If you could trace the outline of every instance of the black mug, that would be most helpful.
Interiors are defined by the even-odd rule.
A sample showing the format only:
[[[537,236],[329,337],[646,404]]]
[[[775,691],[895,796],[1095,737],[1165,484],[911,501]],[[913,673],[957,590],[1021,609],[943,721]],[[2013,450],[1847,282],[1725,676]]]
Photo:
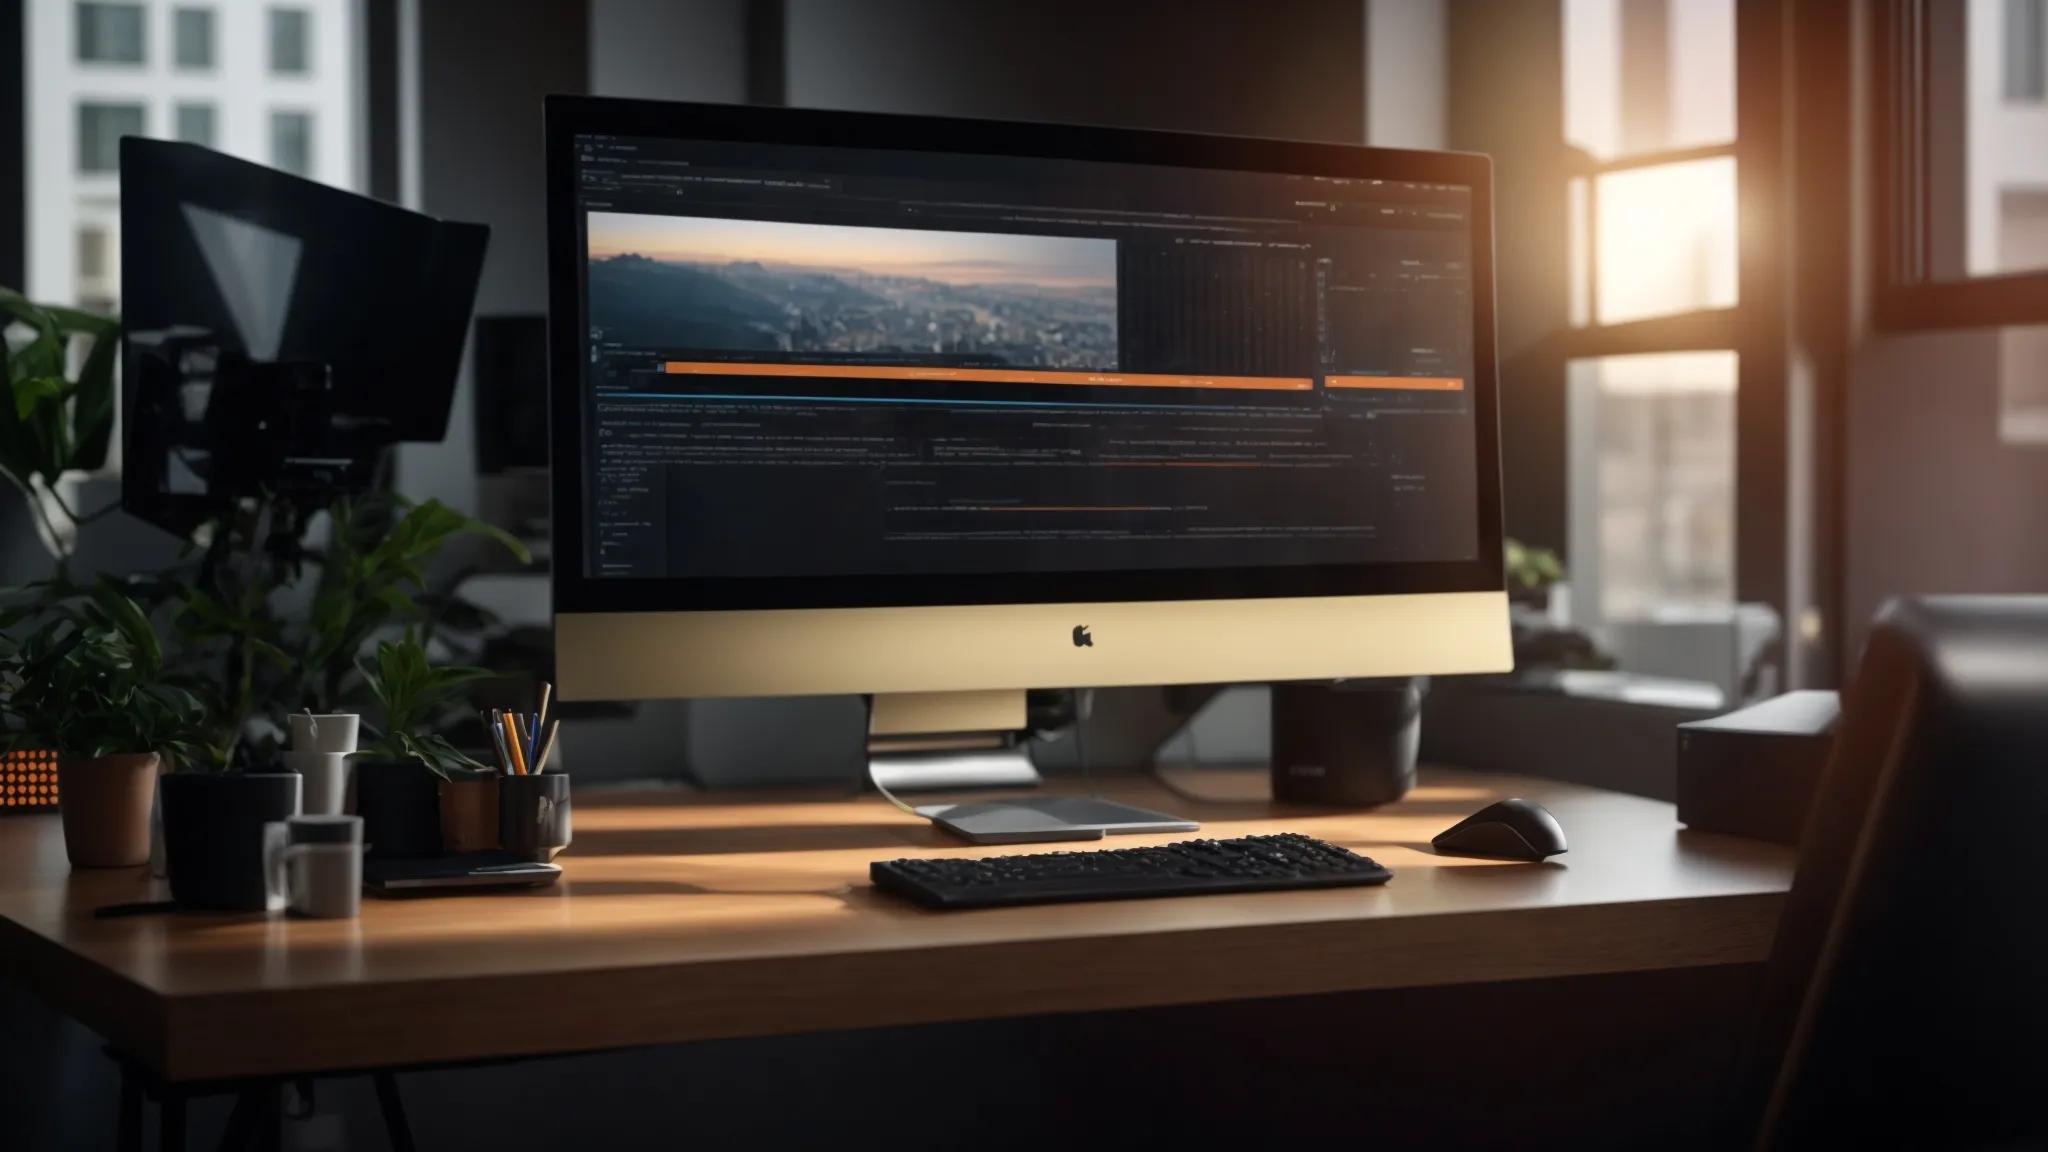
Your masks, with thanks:
[[[572,841],[570,779],[565,773],[512,775],[500,778],[499,848],[522,859],[538,863],[547,863]]]

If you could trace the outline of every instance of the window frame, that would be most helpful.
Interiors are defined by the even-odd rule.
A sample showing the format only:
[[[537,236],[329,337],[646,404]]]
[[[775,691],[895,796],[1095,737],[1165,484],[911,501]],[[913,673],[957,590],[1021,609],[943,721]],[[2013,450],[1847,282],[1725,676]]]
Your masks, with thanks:
[[[1937,95],[1938,67],[1947,62],[1933,22],[1936,12],[1953,19],[1963,6],[1939,7],[1950,0],[1874,0],[1865,41],[1871,88],[1867,176],[1873,197],[1870,273],[1871,325],[1881,333],[2048,324],[2048,269],[1944,280],[1930,277],[1934,243],[1927,222],[1933,177],[1920,134]]]
[[[1647,352],[1720,350],[1734,347],[1732,343],[1701,344],[1702,339],[1731,341],[1740,320],[1744,297],[1738,287],[1737,304],[1605,324],[1599,323],[1599,178],[1607,175],[1709,159],[1728,158],[1734,162],[1738,187],[1738,212],[1744,165],[1740,150],[1740,125],[1737,140],[1632,154],[1602,160],[1588,156],[1565,175],[1585,182],[1585,250],[1572,256],[1583,256],[1586,268],[1587,324],[1573,326],[1566,340],[1567,360]],[[1581,347],[1603,348],[1610,344],[1625,347],[1627,351],[1580,352]],[[1738,265],[1745,247],[1737,220]]]
[[[1816,646],[1801,642],[1792,569],[1795,549],[1818,583],[1815,605],[1832,624],[1839,607],[1839,569],[1828,541],[1795,543],[1790,539],[1795,463],[1788,385],[1781,201],[1792,191],[1785,180],[1783,105],[1789,17],[1775,0],[1735,0],[1735,139],[1599,159],[1575,149],[1563,177],[1585,180],[1587,308],[1585,325],[1568,324],[1554,338],[1553,357],[1558,387],[1569,390],[1568,365],[1575,360],[1671,352],[1732,351],[1736,354],[1734,603],[1766,603],[1780,618],[1780,635],[1766,653],[1782,669],[1781,684],[1791,688],[1832,682],[1839,628],[1829,626]],[[1734,305],[1602,325],[1598,321],[1598,175],[1722,156],[1732,157],[1736,167],[1737,297]],[[1824,468],[1825,461],[1799,460],[1801,472]],[[1567,442],[1566,479],[1578,464]],[[1587,558],[1571,555],[1567,566],[1579,571]]]
[[[0,77],[11,75],[17,79],[0,83],[0,285],[16,288],[25,287],[28,253],[26,186],[27,141],[26,106],[27,85],[26,50],[26,5],[15,0],[0,0]]]

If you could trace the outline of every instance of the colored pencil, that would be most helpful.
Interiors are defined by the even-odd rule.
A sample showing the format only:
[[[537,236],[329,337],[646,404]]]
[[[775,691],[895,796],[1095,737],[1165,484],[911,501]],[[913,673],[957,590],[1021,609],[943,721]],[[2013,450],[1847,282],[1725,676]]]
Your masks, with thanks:
[[[525,775],[527,771],[523,751],[520,746],[516,723],[508,712],[504,722],[508,743],[510,747],[513,766],[515,774]]]
[[[535,775],[543,772],[551,754],[557,736],[559,725],[559,718],[549,722],[543,739],[539,745],[533,768]]]

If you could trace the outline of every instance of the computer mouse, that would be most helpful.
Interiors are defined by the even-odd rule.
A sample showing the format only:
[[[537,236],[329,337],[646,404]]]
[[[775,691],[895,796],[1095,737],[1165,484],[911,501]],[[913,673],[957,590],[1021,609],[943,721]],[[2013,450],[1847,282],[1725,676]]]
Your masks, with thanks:
[[[1439,853],[1538,861],[1567,851],[1567,843],[1562,829],[1555,817],[1539,804],[1521,798],[1511,798],[1490,805],[1436,836],[1431,844]]]

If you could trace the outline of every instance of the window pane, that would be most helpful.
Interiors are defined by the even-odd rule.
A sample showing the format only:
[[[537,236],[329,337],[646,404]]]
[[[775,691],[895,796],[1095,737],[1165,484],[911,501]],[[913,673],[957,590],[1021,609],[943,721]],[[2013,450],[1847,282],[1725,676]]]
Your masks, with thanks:
[[[272,114],[272,145],[271,164],[284,171],[302,175],[312,175],[312,118],[308,113],[279,111]]]
[[[1917,163],[1919,169],[1896,174],[1895,200],[1904,216],[1887,222],[1890,271],[1903,281],[1942,281],[2048,270],[2048,0],[1934,0],[1921,9],[1919,22],[1888,25],[1893,35],[1912,38],[1897,67],[1924,69],[1895,79],[1900,91],[1920,93],[1920,106],[1895,118],[1894,155]],[[1924,135],[1917,141],[1903,137],[1917,126]]]
[[[2000,423],[2001,439],[2009,444],[2048,445],[2048,325],[2003,328],[1999,333],[1999,367],[2001,400]]]
[[[97,226],[87,226],[80,229],[78,236],[77,264],[80,277],[86,279],[98,279],[106,274],[107,236],[105,230]]]
[[[175,111],[175,132],[177,139],[209,147],[215,146],[216,138],[216,111],[210,104],[179,104]]]
[[[78,170],[83,173],[118,173],[119,163],[119,137],[126,135],[143,135],[145,130],[145,110],[140,104],[122,104],[84,103],[78,107],[78,135],[77,148]]]
[[[211,9],[179,8],[173,12],[174,46],[174,60],[178,68],[198,70],[211,69],[214,65],[214,13]]]
[[[35,182],[23,228],[28,239],[22,287],[35,299],[72,306],[118,307],[121,286],[119,140],[125,134],[191,141],[257,163],[283,162],[329,184],[354,190],[360,174],[359,44],[340,34],[362,0],[188,0],[85,0],[34,0],[18,7],[27,46],[53,45],[54,57],[35,56],[25,74],[0,77],[24,85],[25,106],[55,117],[36,117],[26,133],[25,169]],[[281,23],[283,47],[305,70],[297,75],[272,76],[272,8],[289,11]],[[81,265],[95,253],[87,228],[104,234],[104,259],[98,272]],[[274,139],[271,111],[290,110],[295,116]],[[314,41],[330,29],[338,34],[332,43]]]
[[[1600,159],[1733,141],[1735,133],[1735,0],[1563,0],[1565,140]]]
[[[272,8],[269,15],[270,43],[270,67],[274,73],[295,75],[306,73],[309,69],[310,14],[304,10],[293,8]]]
[[[75,9],[76,53],[78,61],[95,63],[141,64],[144,58],[144,8],[136,3],[78,2]]]
[[[1731,156],[1604,173],[1594,183],[1597,205],[1594,213],[1597,321],[1603,325],[1737,304],[1736,165]]]
[[[1569,367],[1572,413],[1573,562],[1596,584],[1598,617],[1605,621],[1650,619],[1733,601],[1735,544],[1735,399],[1738,359],[1733,351],[1631,355],[1574,361]]]
[[[2003,75],[2004,98],[2008,101],[2039,103],[2048,98],[2048,0],[2005,0]]]
[[[1590,275],[1591,225],[1589,220],[1588,181],[1582,177],[1573,177],[1567,183],[1567,239],[1569,266],[1569,321],[1573,327],[1584,327],[1591,322],[1591,288]]]

